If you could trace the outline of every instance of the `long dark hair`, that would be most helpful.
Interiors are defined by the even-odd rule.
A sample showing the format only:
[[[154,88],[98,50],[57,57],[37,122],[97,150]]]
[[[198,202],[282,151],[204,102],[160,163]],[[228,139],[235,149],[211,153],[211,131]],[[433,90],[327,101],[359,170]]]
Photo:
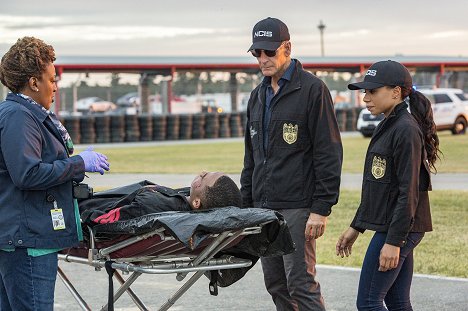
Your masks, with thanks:
[[[439,148],[439,139],[436,130],[436,126],[433,117],[433,113],[430,100],[420,92],[413,89],[402,88],[402,93],[403,97],[409,96],[410,108],[411,113],[418,123],[423,134],[424,144],[429,164],[432,171],[436,172],[435,163],[440,157],[441,152]]]

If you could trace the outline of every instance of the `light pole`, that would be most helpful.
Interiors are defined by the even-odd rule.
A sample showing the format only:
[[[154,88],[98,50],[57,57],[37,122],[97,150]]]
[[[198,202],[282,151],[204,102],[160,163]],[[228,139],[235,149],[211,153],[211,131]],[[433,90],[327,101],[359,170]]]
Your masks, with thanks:
[[[324,45],[323,34],[325,27],[326,29],[325,23],[324,25],[321,19],[320,22],[318,26],[317,26],[320,32],[320,36],[321,52],[321,56],[324,57]]]

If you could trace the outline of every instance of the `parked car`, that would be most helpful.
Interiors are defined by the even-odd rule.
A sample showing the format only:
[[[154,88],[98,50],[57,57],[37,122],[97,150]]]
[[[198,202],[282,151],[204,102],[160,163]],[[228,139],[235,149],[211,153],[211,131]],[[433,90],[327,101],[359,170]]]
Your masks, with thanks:
[[[380,122],[380,121],[384,119],[384,114],[380,114],[376,116],[372,115],[367,109],[368,108],[365,108],[360,111],[357,122],[357,126],[356,127],[359,132],[365,137],[371,137],[373,134],[374,130]]]
[[[452,134],[465,134],[468,122],[468,102],[462,90],[453,88],[438,88],[436,89],[420,89],[419,91],[425,95],[431,102],[433,111],[434,121],[438,130],[451,130]],[[373,117],[367,109],[363,109],[359,115],[357,123],[357,130],[361,132],[364,137],[371,137],[374,130],[380,122],[384,118],[383,114]]]
[[[468,101],[461,89],[449,88],[440,88],[438,89],[424,89],[418,90],[422,93],[431,101],[434,116],[434,120],[438,130],[451,130],[452,134],[465,134],[468,122]]]
[[[117,113],[130,115],[134,115],[139,113],[140,109],[140,101],[138,92],[130,92],[118,98],[116,102],[117,106]]]
[[[141,104],[141,100],[138,92],[132,92],[124,95],[118,98],[116,102],[118,107],[118,111],[124,114],[139,114],[142,109]],[[152,114],[161,114],[163,110],[161,100],[161,96],[152,94],[148,96],[148,101],[149,109]]]
[[[117,107],[114,103],[107,101],[104,100],[98,97],[88,97],[78,100],[76,103],[76,108],[78,112],[87,113],[106,112],[111,111],[116,109]]]
[[[204,113],[222,113],[223,111],[223,109],[219,106],[217,104],[215,100],[213,99],[206,99],[202,101],[201,108],[201,112]]]
[[[138,92],[130,92],[118,98],[116,102],[117,106],[122,107],[134,107],[138,105],[139,105],[139,96]]]

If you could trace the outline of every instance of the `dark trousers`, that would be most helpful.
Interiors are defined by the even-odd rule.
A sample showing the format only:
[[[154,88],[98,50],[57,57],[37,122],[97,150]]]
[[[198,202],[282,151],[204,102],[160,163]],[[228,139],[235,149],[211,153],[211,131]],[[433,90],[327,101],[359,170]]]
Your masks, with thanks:
[[[57,253],[54,253],[36,257],[28,256],[26,248],[19,248],[12,252],[9,252],[0,250],[0,311],[24,311],[28,310],[37,311],[42,311],[53,310],[55,284],[58,264]]]
[[[412,310],[410,299],[410,290],[413,273],[413,250],[423,238],[424,233],[409,233],[406,243],[400,250],[400,256],[397,268],[384,272],[378,272],[380,251],[385,243],[386,237],[386,233],[382,233],[376,232],[370,242],[363,263],[359,284],[357,302],[357,310],[376,311],[392,310],[407,311]],[[386,308],[382,303],[385,301]]]
[[[315,280],[316,248],[315,240],[305,241],[305,226],[310,213],[308,209],[284,209],[279,211],[284,217],[287,223],[293,239],[296,249],[292,254],[282,256],[268,257],[262,257],[261,260],[266,288],[272,297],[277,309],[282,311],[303,310],[325,310],[323,299],[321,295],[319,283]]]

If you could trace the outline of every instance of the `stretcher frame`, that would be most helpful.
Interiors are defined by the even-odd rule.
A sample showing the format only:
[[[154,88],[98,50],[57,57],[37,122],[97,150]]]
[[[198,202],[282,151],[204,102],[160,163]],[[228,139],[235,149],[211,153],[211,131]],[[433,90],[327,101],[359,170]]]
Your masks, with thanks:
[[[181,282],[189,273],[195,272],[158,310],[162,311],[167,310],[200,279],[205,272],[215,270],[244,268],[252,266],[252,261],[232,256],[223,256],[219,258],[214,258],[220,252],[236,244],[246,235],[260,234],[263,224],[256,226],[214,234],[210,234],[209,243],[197,254],[192,254],[185,246],[172,236],[162,226],[147,233],[131,237],[107,247],[100,249],[96,247],[95,237],[92,229],[88,227],[90,236],[89,241],[87,258],[68,254],[59,254],[58,259],[65,262],[82,264],[94,267],[97,272],[106,267],[106,263],[116,270],[112,276],[120,283],[120,288],[114,292],[112,299],[114,303],[126,292],[140,310],[150,310],[130,287],[142,274],[167,274],[176,273],[176,279]],[[179,244],[176,248],[168,247],[156,256],[142,256],[111,259],[111,254],[126,247],[158,235],[161,243],[169,241],[175,242],[172,246]],[[75,300],[82,310],[92,310],[76,289],[62,269],[58,266],[58,275]],[[126,280],[121,276],[128,273],[132,273]],[[108,310],[108,304],[105,304],[100,310]],[[215,290],[210,282],[210,291]],[[187,254],[182,250],[188,250]]]

